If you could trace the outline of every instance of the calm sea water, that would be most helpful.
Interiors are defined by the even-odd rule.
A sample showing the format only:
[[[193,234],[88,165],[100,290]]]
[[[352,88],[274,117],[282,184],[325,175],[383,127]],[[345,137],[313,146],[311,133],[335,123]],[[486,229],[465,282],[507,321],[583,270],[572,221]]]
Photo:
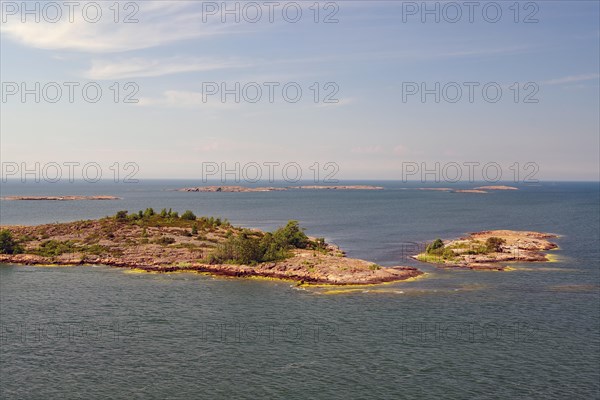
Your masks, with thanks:
[[[419,185],[394,182],[365,182],[385,186],[385,191],[296,191],[257,193],[181,193],[168,190],[198,183],[181,181],[150,181],[137,184],[2,184],[1,195],[120,195],[123,200],[102,202],[0,202],[1,224],[33,224],[102,217],[123,209],[155,208],[192,209],[196,214],[222,216],[239,225],[271,230],[291,219],[299,219],[309,235],[322,236],[346,249],[349,256],[367,259],[385,265],[415,265],[427,273],[424,279],[339,292],[324,288],[302,290],[281,282],[225,279],[190,274],[155,275],[135,274],[101,266],[55,268],[0,265],[0,390],[2,399],[137,398],[176,399],[211,398],[367,399],[473,398],[600,399],[600,200],[598,183],[541,183],[535,186],[520,186],[520,190],[477,195],[412,190]],[[504,228],[558,233],[560,250],[552,252],[556,262],[541,264],[517,264],[511,272],[442,271],[406,258],[418,244],[437,237],[451,238],[479,230]]]

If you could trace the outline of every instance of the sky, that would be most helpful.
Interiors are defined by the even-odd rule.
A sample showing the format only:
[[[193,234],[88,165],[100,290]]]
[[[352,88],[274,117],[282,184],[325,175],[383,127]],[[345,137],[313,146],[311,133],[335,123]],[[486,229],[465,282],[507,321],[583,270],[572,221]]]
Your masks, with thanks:
[[[500,167],[503,181],[531,177],[541,180],[599,180],[600,6],[598,1],[549,1],[527,2],[475,2],[472,9],[459,2],[428,2],[424,10],[422,2],[381,1],[293,2],[227,2],[186,1],[122,2],[81,2],[71,10],[61,2],[27,2],[30,12],[20,2],[2,1],[0,66],[2,85],[0,155],[1,163],[21,166],[96,162],[108,178],[116,162],[124,175],[126,163],[136,164],[136,177],[201,179],[216,165],[219,172],[239,167],[254,177],[257,164],[264,180],[270,162],[277,175],[289,164],[298,165],[304,179],[323,178],[329,174],[339,179],[403,179],[412,168],[410,178],[419,179],[423,171],[432,170],[448,180],[457,164],[463,179],[472,164],[478,174],[490,163]]]

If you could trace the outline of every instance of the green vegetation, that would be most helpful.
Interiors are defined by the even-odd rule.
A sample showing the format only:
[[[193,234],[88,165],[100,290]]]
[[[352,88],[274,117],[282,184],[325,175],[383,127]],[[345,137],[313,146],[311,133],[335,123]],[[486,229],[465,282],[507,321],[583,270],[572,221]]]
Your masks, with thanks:
[[[297,221],[289,221],[285,227],[281,227],[272,233],[266,233],[261,238],[259,234],[249,231],[244,231],[237,235],[232,235],[228,237],[226,241],[218,245],[214,252],[208,258],[208,263],[215,264],[230,263],[251,265],[262,262],[281,260],[287,258],[291,255],[290,250],[297,248],[306,248],[312,246],[316,248],[317,244],[311,242],[299,225]]]
[[[427,245],[426,249],[426,253],[419,256],[418,257],[419,260],[429,262],[435,262],[439,263],[445,260],[453,260],[456,255],[452,248],[445,246],[442,240],[438,238],[433,242]]]
[[[34,252],[41,256],[48,257],[52,257],[61,255],[67,253],[73,253],[77,252],[77,248],[74,242],[68,241],[49,240],[40,244],[39,248]]]
[[[166,246],[167,245],[169,245],[175,243],[175,239],[171,237],[163,236],[154,241],[154,243]]]
[[[441,254],[441,249],[445,248],[442,240],[438,238],[433,242],[426,246],[426,253],[431,254]]]
[[[382,267],[376,264],[373,264],[369,266],[369,269],[373,271],[380,270]]]
[[[23,252],[22,246],[14,240],[10,231],[6,230],[2,230],[0,233],[0,254],[19,254]]]
[[[186,210],[181,216],[181,219],[187,220],[194,221],[197,219],[196,215],[191,211],[190,210]]]
[[[507,241],[503,239],[498,237],[490,237],[486,240],[485,245],[488,252],[500,252],[502,251],[502,247],[506,242]]]

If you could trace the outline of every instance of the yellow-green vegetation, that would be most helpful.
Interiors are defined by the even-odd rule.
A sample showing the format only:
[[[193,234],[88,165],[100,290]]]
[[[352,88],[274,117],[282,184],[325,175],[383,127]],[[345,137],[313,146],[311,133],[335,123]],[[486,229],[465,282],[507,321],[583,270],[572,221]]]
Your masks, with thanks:
[[[445,242],[440,239],[436,239],[427,246],[425,251],[414,258],[424,262],[440,264],[450,267],[457,267],[484,270],[507,270],[507,266],[497,264],[509,262],[543,262],[548,261],[547,256],[541,252],[558,248],[556,244],[546,239],[558,236],[553,234],[527,231],[493,230],[472,233],[467,237]]]
[[[426,252],[417,256],[417,259],[424,262],[437,263],[443,263],[447,261],[455,261],[458,255],[487,255],[493,253],[502,251],[502,246],[507,242],[503,239],[498,237],[488,237],[484,243],[478,240],[455,242],[447,245],[439,238],[427,245]]]

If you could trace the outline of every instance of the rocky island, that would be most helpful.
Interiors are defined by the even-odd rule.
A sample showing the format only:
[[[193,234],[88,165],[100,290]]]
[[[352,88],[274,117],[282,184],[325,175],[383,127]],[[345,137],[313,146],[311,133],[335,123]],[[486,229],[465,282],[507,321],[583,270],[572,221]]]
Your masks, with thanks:
[[[438,239],[427,245],[426,251],[413,257],[419,261],[433,263],[441,267],[456,268],[464,268],[480,270],[505,270],[509,267],[503,263],[510,262],[545,262],[549,261],[544,251],[553,250],[559,247],[547,239],[556,238],[554,234],[525,231],[496,230],[472,233],[466,237],[455,240],[445,241]]]
[[[187,192],[225,192],[229,193],[248,192],[259,192],[284,191],[297,189],[310,190],[383,190],[384,188],[379,186],[361,185],[341,185],[343,186],[325,185],[299,186],[279,187],[256,187],[234,186],[226,186],[207,186],[191,187],[176,189],[176,191]]]
[[[518,188],[510,186],[500,185],[498,186],[483,186],[475,188],[477,190],[519,190]]]
[[[281,191],[286,190],[285,188],[267,187],[255,187],[233,186],[201,186],[199,187],[191,187],[176,189],[176,191],[185,192],[224,192],[228,193],[249,192],[260,192]]]
[[[194,272],[235,277],[259,277],[289,280],[304,284],[361,285],[405,280],[421,275],[421,271],[413,267],[382,267],[371,262],[349,258],[336,246],[326,243],[324,239],[307,237],[296,221],[289,221],[287,225],[272,232],[265,232],[232,226],[227,220],[211,217],[197,217],[189,210],[180,215],[176,212],[164,209],[158,213],[149,208],[133,214],[121,210],[114,216],[91,220],[33,226],[0,226],[0,263],[8,263],[34,265],[78,265],[89,264],[104,265],[157,273],[178,272]]]
[[[442,188],[416,188],[416,190],[431,191],[437,191],[453,193],[461,193],[482,194],[486,194],[490,191],[506,191],[519,190],[518,188],[509,186],[504,186],[482,186],[470,189],[464,189]]]

